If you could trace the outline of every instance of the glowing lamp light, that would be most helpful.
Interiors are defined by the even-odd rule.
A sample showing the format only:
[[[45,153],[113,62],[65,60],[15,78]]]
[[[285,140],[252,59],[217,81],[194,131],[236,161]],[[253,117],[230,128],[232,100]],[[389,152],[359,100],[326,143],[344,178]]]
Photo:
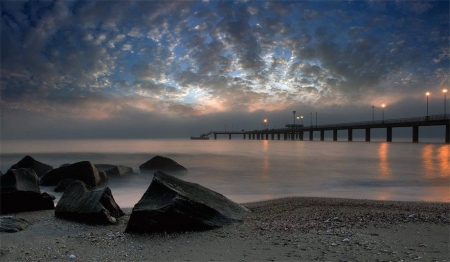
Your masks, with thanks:
[[[385,106],[385,104],[382,104],[383,109]]]
[[[447,93],[447,89],[443,89],[443,93]]]
[[[430,94],[430,92],[426,92],[426,96],[429,96]]]

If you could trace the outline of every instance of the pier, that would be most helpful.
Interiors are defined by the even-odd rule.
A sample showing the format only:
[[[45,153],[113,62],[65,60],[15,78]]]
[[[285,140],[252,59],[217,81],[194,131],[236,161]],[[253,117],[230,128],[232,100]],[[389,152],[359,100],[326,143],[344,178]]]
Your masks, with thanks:
[[[331,124],[306,126],[302,125],[287,124],[284,128],[274,129],[265,129],[249,131],[211,131],[196,138],[203,138],[207,139],[211,134],[216,140],[218,135],[226,135],[230,140],[233,136],[240,135],[242,139],[259,140],[305,140],[304,132],[308,133],[308,139],[312,142],[315,132],[319,132],[321,141],[325,141],[325,131],[332,131],[333,141],[338,141],[338,131],[347,130],[347,141],[353,141],[353,130],[361,129],[365,130],[365,142],[371,142],[371,130],[381,128],[386,130],[386,142],[392,142],[392,132],[393,128],[404,127],[411,127],[412,131],[412,142],[419,142],[419,128],[423,126],[445,126],[445,143],[450,144],[450,114],[443,115],[435,115],[420,117],[404,118],[381,120]]]

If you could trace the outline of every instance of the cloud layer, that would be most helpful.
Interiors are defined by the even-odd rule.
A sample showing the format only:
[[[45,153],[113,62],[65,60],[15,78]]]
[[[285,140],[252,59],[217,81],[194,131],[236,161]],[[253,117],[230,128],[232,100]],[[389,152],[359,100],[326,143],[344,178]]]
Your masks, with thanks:
[[[258,1],[96,1],[11,2],[1,2],[1,103],[3,123],[13,115],[28,114],[50,119],[77,119],[81,121],[109,121],[157,116],[167,122],[188,118],[198,120],[211,115],[239,111],[249,115],[261,111],[272,112],[294,108],[314,108],[319,111],[336,106],[356,106],[361,107],[384,103],[394,104],[403,99],[421,97],[426,90],[436,93],[449,85],[449,3],[445,1],[404,2],[378,1],[333,2],[283,1],[266,2]]]

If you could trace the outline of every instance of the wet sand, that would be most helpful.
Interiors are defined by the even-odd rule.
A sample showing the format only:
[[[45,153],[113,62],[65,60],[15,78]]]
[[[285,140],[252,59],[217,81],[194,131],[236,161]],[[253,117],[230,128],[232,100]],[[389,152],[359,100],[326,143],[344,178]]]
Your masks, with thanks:
[[[244,204],[252,211],[241,222],[212,230],[200,232],[187,232],[172,234],[125,234],[124,231],[131,212],[131,208],[123,209],[126,214],[116,225],[91,225],[55,218],[53,210],[21,213],[13,215],[28,220],[32,225],[20,233],[0,233],[0,261],[45,261],[58,260],[81,261],[309,261],[313,260],[326,261],[450,261],[449,249],[450,219],[450,203],[405,202],[296,197]]]

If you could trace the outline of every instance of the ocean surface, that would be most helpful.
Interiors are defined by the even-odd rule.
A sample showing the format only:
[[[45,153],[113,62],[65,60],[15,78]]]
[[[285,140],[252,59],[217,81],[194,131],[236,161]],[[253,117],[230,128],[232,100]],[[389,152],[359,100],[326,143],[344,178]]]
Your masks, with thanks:
[[[3,173],[27,154],[39,161],[57,167],[66,163],[88,160],[95,164],[113,164],[130,166],[139,174],[139,166],[156,155],[169,157],[189,169],[189,174],[177,176],[184,180],[197,183],[220,193],[237,202],[242,203],[291,196],[307,196],[389,200],[450,202],[450,146],[442,143],[359,142],[249,140],[235,139],[231,140],[50,140],[28,141],[1,141],[0,168]],[[137,203],[151,182],[153,175],[138,174],[120,179],[111,179],[106,186],[110,187],[114,197],[121,207],[131,207]],[[53,187],[41,187],[42,191],[50,192],[59,198],[62,194],[53,192]]]

